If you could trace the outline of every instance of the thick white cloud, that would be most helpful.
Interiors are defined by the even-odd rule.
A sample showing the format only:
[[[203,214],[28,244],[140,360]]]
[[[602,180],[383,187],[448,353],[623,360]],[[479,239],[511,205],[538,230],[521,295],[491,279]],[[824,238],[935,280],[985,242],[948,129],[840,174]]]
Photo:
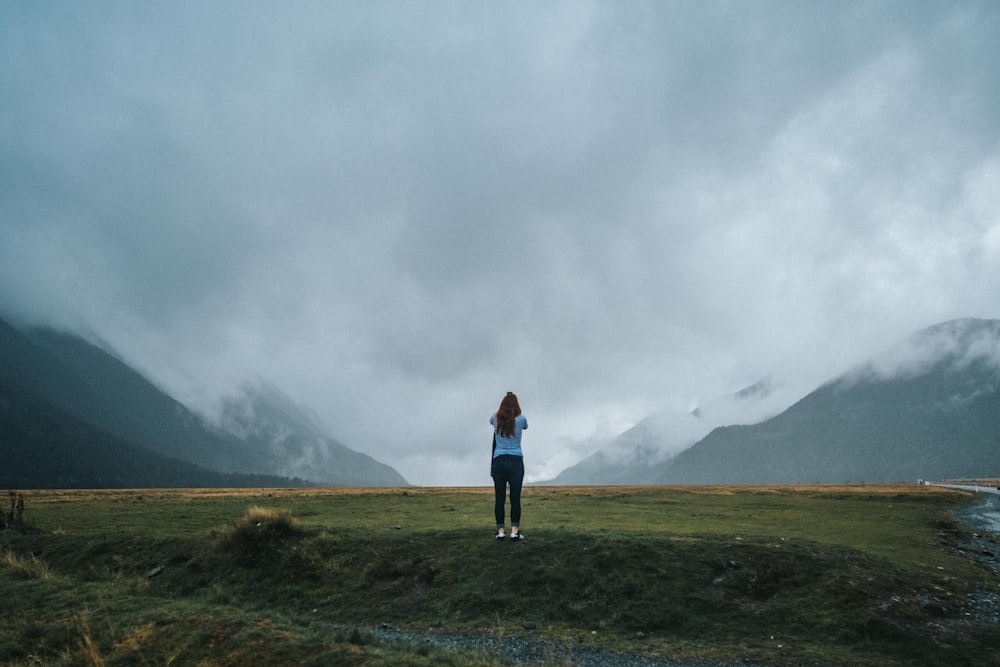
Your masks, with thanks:
[[[538,5],[335,3],[4,4],[0,18],[0,311],[23,319],[88,328],[177,395],[206,407],[248,375],[263,374],[317,413],[343,442],[393,465],[415,484],[485,484],[486,419],[506,390],[518,391],[532,424],[525,441],[530,477],[551,476],[654,410],[682,410],[766,376],[803,393],[918,328],[958,316],[994,317],[1000,278],[1000,83],[993,72],[1000,12],[991,2],[873,3],[557,3]]]

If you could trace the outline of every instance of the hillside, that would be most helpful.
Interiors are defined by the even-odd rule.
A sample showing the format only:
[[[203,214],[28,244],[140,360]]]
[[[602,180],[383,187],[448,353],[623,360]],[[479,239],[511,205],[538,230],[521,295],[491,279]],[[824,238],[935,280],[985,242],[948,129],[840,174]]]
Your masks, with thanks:
[[[0,375],[9,401],[35,401],[48,408],[51,423],[62,423],[68,418],[75,420],[72,428],[61,430],[60,452],[85,450],[109,436],[115,443],[207,471],[245,475],[268,475],[271,479],[300,477],[316,484],[366,486],[405,485],[406,481],[392,468],[343,445],[289,417],[291,401],[285,397],[283,409],[267,405],[267,396],[254,397],[253,419],[247,423],[239,422],[239,412],[218,426],[178,402],[109,351],[79,337],[47,329],[19,330],[0,320]],[[7,439],[18,433],[21,442],[35,442],[45,435],[46,420],[24,420],[19,413],[8,411],[3,417],[8,420],[5,439],[0,444],[4,451],[21,446]],[[52,460],[53,472],[67,461]],[[283,479],[281,485],[295,484],[292,479]],[[116,486],[129,483],[116,477]],[[148,483],[136,478],[135,485]]]
[[[649,416],[579,463],[564,470],[548,483],[564,485],[627,485],[656,483],[660,464],[670,457],[689,447],[720,425],[734,423],[754,423],[779,412],[786,404],[785,392],[777,391],[772,377],[768,376],[753,384],[732,394],[705,401],[693,410],[683,413],[665,411]]]
[[[925,330],[873,360],[824,385],[772,419],[753,425],[721,427],[672,459],[655,467],[655,482],[669,484],[737,484],[878,482],[986,476],[1000,474],[1000,321],[967,319],[943,323]]]
[[[409,483],[394,469],[363,453],[352,450],[326,434],[321,426],[290,398],[273,385],[260,381],[254,384],[245,384],[238,395],[229,397],[224,403],[217,427],[242,441],[254,443],[260,448],[262,460],[267,461],[267,468],[281,475],[314,479],[333,486],[405,486]]]
[[[650,484],[655,483],[656,465],[664,459],[665,455],[660,447],[663,443],[658,431],[651,426],[652,417],[642,421],[623,433],[610,443],[576,464],[565,469],[547,483],[559,485],[617,485]],[[678,421],[688,422],[697,420],[693,415],[677,417]],[[693,440],[683,444],[691,444]]]
[[[253,451],[237,439],[211,431],[204,420],[168,395],[113,354],[79,337],[49,329],[31,329],[22,334],[16,330],[12,341],[9,326],[4,342],[31,365],[15,374],[0,366],[0,372],[64,411],[121,439],[162,455],[193,463],[210,469],[228,472],[264,472],[252,466]]]
[[[6,379],[0,378],[0,458],[3,462],[0,472],[0,489],[77,488],[138,488],[171,487],[175,488],[293,486],[301,485],[302,481],[267,475],[238,475],[216,472],[143,449],[79,419],[40,399]]]

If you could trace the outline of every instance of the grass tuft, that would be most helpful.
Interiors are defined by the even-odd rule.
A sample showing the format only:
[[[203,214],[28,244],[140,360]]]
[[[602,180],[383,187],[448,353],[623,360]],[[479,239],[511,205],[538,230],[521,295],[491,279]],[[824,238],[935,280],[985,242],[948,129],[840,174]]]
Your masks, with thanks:
[[[10,570],[25,579],[45,580],[53,577],[54,573],[47,563],[39,559],[33,554],[27,557],[20,556],[8,549],[0,557],[0,565]]]
[[[257,567],[275,564],[288,555],[295,540],[303,534],[301,526],[288,510],[251,506],[244,514],[233,522],[229,530],[222,533],[219,543],[219,550],[223,555],[232,556],[237,563],[245,567]]]
[[[244,515],[234,522],[234,531],[241,533],[251,533],[255,535],[266,533],[282,536],[288,536],[300,531],[300,527],[298,522],[289,511],[257,506],[251,506]]]

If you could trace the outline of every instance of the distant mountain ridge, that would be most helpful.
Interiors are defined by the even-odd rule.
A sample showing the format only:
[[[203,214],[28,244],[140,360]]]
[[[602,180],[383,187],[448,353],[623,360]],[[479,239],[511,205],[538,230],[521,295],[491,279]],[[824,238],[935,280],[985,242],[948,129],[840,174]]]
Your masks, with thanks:
[[[768,402],[775,394],[775,383],[772,377],[768,376],[730,395],[710,400],[685,413],[666,411],[649,416],[621,434],[606,446],[574,465],[562,471],[548,483],[562,485],[609,485],[656,484],[659,464],[694,444],[718,425],[733,422],[759,421],[778,412],[774,401]]]
[[[247,487],[300,486],[305,482],[270,475],[224,474],[155,453],[128,442],[71,415],[5,378],[0,378],[0,453],[3,463],[0,467],[0,489],[54,488]]]
[[[296,403],[275,386],[264,381],[243,384],[239,394],[224,400],[217,428],[244,441],[256,443],[261,447],[270,469],[282,475],[322,480],[327,484],[342,486],[404,486],[409,484],[397,471],[367,455],[348,448],[326,434],[322,427]]]
[[[241,424],[236,408],[221,426],[212,423],[169,396],[111,352],[77,336],[48,329],[18,329],[0,319],[0,452],[32,470],[29,486],[45,485],[45,462],[31,458],[33,452],[48,451],[53,485],[56,480],[76,480],[72,485],[128,485],[131,478],[137,486],[293,485],[307,483],[330,485],[371,486],[407,485],[406,481],[397,471],[326,436],[315,424],[305,424],[289,398],[283,397],[280,408],[267,402],[279,393],[253,395],[248,392],[228,403],[254,402],[254,422]],[[157,457],[149,470],[172,469],[158,478],[130,473],[124,459],[145,460],[151,455]],[[76,477],[68,469],[56,475],[81,451],[89,452],[90,461],[106,461],[106,466],[80,466]],[[0,470],[0,478],[16,479],[17,469]],[[46,430],[57,423],[62,429]],[[309,459],[303,458],[308,445]]]
[[[636,447],[632,459],[624,458],[603,470],[590,470],[588,483],[723,484],[870,483],[1000,475],[1000,320],[969,319],[952,320],[927,328],[875,358],[830,381],[771,418],[754,424],[721,426],[676,455],[656,457],[648,444]]]
[[[651,425],[656,419],[650,416],[621,434],[606,446],[588,456],[576,464],[565,469],[546,483],[557,485],[612,485],[653,484],[655,480],[654,466],[666,458],[667,454],[658,446],[662,441],[657,429]],[[696,417],[690,414],[673,416],[675,420],[687,422],[695,421]],[[677,444],[688,445],[693,443],[693,439],[689,442],[682,440]]]
[[[963,319],[943,323],[922,331],[878,357],[821,386],[781,414],[760,424],[718,428],[692,447],[657,467],[657,483],[712,484],[824,483],[893,482],[997,474],[1000,465],[1000,320]]]

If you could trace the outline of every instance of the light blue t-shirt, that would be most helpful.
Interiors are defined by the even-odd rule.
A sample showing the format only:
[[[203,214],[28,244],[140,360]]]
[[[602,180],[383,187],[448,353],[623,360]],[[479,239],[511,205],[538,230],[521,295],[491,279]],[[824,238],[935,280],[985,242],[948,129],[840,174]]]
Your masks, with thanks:
[[[515,429],[512,437],[504,437],[496,432],[496,447],[493,453],[494,458],[503,455],[508,455],[523,456],[521,445],[521,435],[523,430],[528,428],[527,418],[522,415],[515,417]],[[490,424],[496,427],[496,416],[495,414],[490,417]]]

